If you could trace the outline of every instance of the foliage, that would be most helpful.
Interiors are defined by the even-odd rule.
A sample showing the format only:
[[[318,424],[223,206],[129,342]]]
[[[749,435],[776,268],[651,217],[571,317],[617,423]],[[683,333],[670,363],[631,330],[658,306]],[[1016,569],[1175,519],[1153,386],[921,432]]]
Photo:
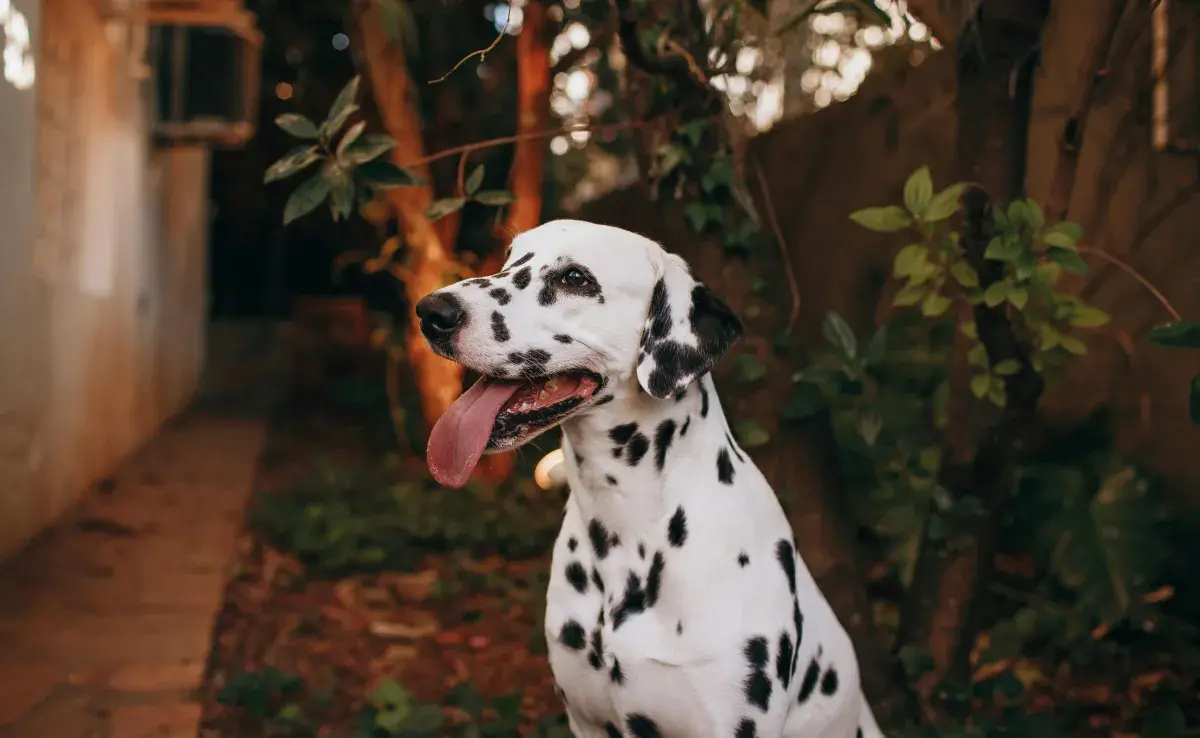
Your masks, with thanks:
[[[1149,340],[1158,345],[1167,348],[1200,349],[1200,322],[1174,321],[1157,326],[1148,333]],[[1193,424],[1200,425],[1200,373],[1190,381],[1187,401],[1189,416]]]
[[[519,694],[506,695],[489,701],[484,699],[469,682],[462,682],[449,693],[442,704],[423,703],[405,686],[390,677],[377,681],[359,712],[351,736],[357,738],[518,738],[519,731],[521,699]],[[320,693],[314,694],[301,677],[270,668],[234,674],[219,693],[218,700],[222,705],[240,710],[261,728],[266,735],[308,738],[318,735],[319,719],[327,702]],[[571,734],[561,716],[548,716],[538,723],[535,734],[540,738],[569,738]],[[443,708],[452,708],[465,719],[448,725]]]
[[[514,558],[542,554],[552,544],[560,522],[562,500],[536,489],[532,481],[523,477],[510,481],[511,489],[495,490],[472,484],[459,491],[442,488],[431,479],[415,472],[403,474],[404,481],[387,483],[363,471],[328,467],[284,490],[259,495],[250,523],[277,547],[298,557],[316,576],[334,576],[354,571],[388,569],[411,570],[430,551],[457,549],[478,553],[497,551]]]
[[[903,232],[915,234],[917,240],[899,250],[893,260],[893,275],[903,283],[892,300],[897,307],[918,306],[922,315],[933,318],[948,313],[957,303],[1004,309],[1020,341],[1034,350],[1030,359],[1036,372],[1062,365],[1065,359],[1087,353],[1086,345],[1072,331],[1105,325],[1110,317],[1074,295],[1054,289],[1064,269],[1077,274],[1086,274],[1086,265],[1078,253],[1078,242],[1084,234],[1078,225],[1067,222],[1046,225],[1041,206],[1029,198],[991,210],[994,229],[983,258],[1004,267],[1001,278],[983,281],[963,250],[963,234],[952,227],[950,220],[960,209],[959,201],[966,185],[956,183],[936,193],[928,168],[923,167],[911,175],[904,186],[904,206],[871,207],[851,214],[853,221],[871,230],[884,233]],[[1004,378],[1022,370],[1019,359],[1005,358],[992,366],[972,320],[964,320],[959,327],[973,344],[968,354],[969,363],[977,369],[969,387],[975,396],[1003,407],[1006,401]]]

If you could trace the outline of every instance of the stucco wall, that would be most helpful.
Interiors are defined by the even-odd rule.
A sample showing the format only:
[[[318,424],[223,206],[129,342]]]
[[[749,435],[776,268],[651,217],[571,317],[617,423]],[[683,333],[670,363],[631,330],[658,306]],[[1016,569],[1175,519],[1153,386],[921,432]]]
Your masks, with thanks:
[[[0,88],[0,153],[25,167],[7,166],[0,177],[2,261],[0,299],[0,407],[10,408],[0,415],[0,556],[9,553],[69,507],[93,482],[105,476],[187,402],[195,389],[202,363],[206,309],[206,250],[209,154],[205,149],[153,149],[147,133],[147,83],[133,78],[126,37],[118,26],[106,29],[91,3],[74,0],[46,0],[37,15],[38,81],[35,90],[10,103],[14,90]]]

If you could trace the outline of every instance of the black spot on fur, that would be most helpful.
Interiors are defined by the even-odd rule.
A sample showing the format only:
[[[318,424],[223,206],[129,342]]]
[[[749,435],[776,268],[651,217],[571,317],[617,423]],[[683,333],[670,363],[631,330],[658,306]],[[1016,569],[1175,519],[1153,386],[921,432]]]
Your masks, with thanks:
[[[605,585],[597,569],[593,567],[591,573],[592,584],[597,588],[597,590],[603,594],[605,590]],[[603,617],[603,611],[601,611],[601,617]]]
[[[744,655],[752,669],[760,670],[765,669],[769,658],[769,650],[767,638],[760,636],[749,638],[744,647]]]
[[[639,577],[633,572],[629,572],[624,595],[622,601],[613,609],[612,618],[614,632],[632,616],[644,612],[647,606],[647,594]]]
[[[524,266],[515,273],[512,280],[515,287],[520,290],[523,290],[529,286],[532,277],[531,268],[527,266]]]
[[[861,727],[859,727],[856,731],[856,738],[863,738],[863,732]]]
[[[508,270],[519,267],[525,264],[533,258],[533,252],[529,252],[512,263],[504,268]]]
[[[615,398],[615,396],[610,394],[603,397],[596,401],[593,406],[600,406],[612,402]]]
[[[600,559],[606,558],[609,551],[608,532],[604,525],[596,519],[592,519],[588,526],[588,535],[596,556]]]
[[[743,568],[748,565],[750,560],[747,554],[744,551],[739,553],[737,561],[738,561],[739,566]]]
[[[757,738],[757,731],[756,724],[751,718],[743,718],[738,725],[734,738]]]
[[[587,574],[581,563],[577,561],[573,561],[566,567],[565,574],[567,580],[576,591],[580,593],[585,593],[587,589]]]
[[[538,294],[538,304],[544,307],[552,306],[556,301],[557,297],[557,291],[556,287],[549,279],[543,280],[543,285]]]
[[[588,662],[591,667],[598,671],[603,667],[603,638],[601,628],[598,627],[592,630],[591,639],[591,648],[588,654]]]
[[[632,714],[626,717],[626,725],[635,738],[662,738],[662,735],[656,723],[648,717],[642,714]]]
[[[645,436],[639,432],[634,434],[629,443],[626,458],[628,464],[634,467],[638,465],[648,451],[650,446],[650,440]]]
[[[692,302],[688,317],[690,329],[698,344],[694,346],[669,338],[673,320],[664,280],[660,279],[654,287],[647,325],[643,331],[642,346],[644,353],[639,359],[639,364],[643,362],[646,355],[653,355],[655,364],[646,381],[648,393],[658,398],[664,398],[709,371],[717,359],[725,353],[742,332],[741,323],[728,307],[705,286],[697,284],[692,291]]]
[[[665,558],[660,550],[653,555],[651,566],[647,576],[646,592],[647,606],[652,607],[657,603],[661,588],[663,571],[665,566]]]
[[[568,548],[571,552],[575,551],[578,544],[578,540],[573,536],[568,538]]]
[[[785,690],[789,687],[793,675],[794,663],[794,653],[792,641],[790,635],[785,631],[780,635],[776,660],[776,676]]]
[[[676,427],[675,421],[668,419],[661,422],[656,428],[654,441],[655,451],[655,465],[657,470],[662,471],[664,467],[667,453],[673,440]]]
[[[568,620],[561,628],[559,636],[559,641],[566,647],[577,651],[582,650],[585,644],[585,633],[583,628],[576,620]]]
[[[679,390],[675,393],[674,398],[676,402],[681,402],[686,398],[687,394],[687,387]]]
[[[616,426],[610,429],[608,434],[610,439],[615,443],[622,445],[626,444],[638,429],[637,423],[629,423]]]
[[[555,334],[553,337],[555,341],[564,344],[569,344],[573,342],[573,339],[569,335],[561,334]]]
[[[510,340],[511,336],[506,324],[504,317],[501,313],[494,311],[491,315],[491,329],[494,340],[500,343],[504,343]]]
[[[794,596],[796,593],[796,570],[794,553],[792,543],[785,539],[780,539],[776,545],[776,557],[782,568],[788,583],[790,592]]]
[[[727,429],[725,436],[730,448],[735,457],[739,462],[744,463],[745,459],[738,449],[734,440]]]
[[[604,727],[606,738],[623,738],[622,734],[618,728],[611,722],[606,722]]]
[[[820,687],[821,693],[826,696],[832,696],[837,692],[839,684],[839,678],[835,669],[831,666],[824,674],[821,680]]]
[[[643,542],[639,542],[637,547],[639,558],[644,559],[646,554],[645,546]]]
[[[617,481],[615,477],[610,474],[606,474],[605,477],[606,482],[610,485],[616,485]]]
[[[700,413],[702,418],[706,418],[709,411],[709,396],[706,388],[701,385],[699,388],[701,396],[701,411]]]
[[[685,437],[690,425],[690,415],[686,417],[684,422],[680,430],[680,437]]]
[[[812,694],[817,685],[820,675],[820,668],[815,658],[814,658],[807,667],[801,685],[798,697],[797,704],[804,704]]]
[[[668,541],[671,546],[676,547],[681,547],[686,541],[688,533],[686,515],[682,506],[679,506],[670,519],[668,525]]]
[[[683,632],[683,628],[682,621],[678,621],[677,623],[676,630],[676,634],[681,636]]]
[[[734,470],[729,453],[727,448],[722,447],[717,456],[717,464],[718,478],[721,483],[727,485],[732,485],[734,477]]]
[[[610,674],[610,679],[614,684],[623,685],[625,681],[625,678],[618,660],[614,660],[613,666],[611,667]]]
[[[489,295],[495,299],[501,305],[507,305],[511,300],[511,294],[506,289],[499,287],[489,290]]]
[[[612,533],[609,538],[610,548],[618,548],[621,544],[621,539],[617,533]]]
[[[573,451],[574,458],[577,466],[581,466],[584,460],[582,455],[577,451]]]

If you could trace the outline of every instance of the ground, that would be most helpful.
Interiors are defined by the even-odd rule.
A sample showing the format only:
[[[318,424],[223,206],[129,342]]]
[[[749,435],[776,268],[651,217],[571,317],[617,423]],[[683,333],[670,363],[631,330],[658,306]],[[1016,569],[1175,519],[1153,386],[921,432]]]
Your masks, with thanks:
[[[371,697],[399,687],[411,693],[414,708],[442,703],[453,692],[459,703],[480,699],[520,706],[520,735],[545,733],[560,711],[539,635],[547,557],[509,558],[502,552],[446,550],[415,557],[409,571],[354,572],[354,565],[331,577],[318,566],[307,566],[255,523],[254,507],[276,495],[288,495],[297,482],[313,477],[315,467],[378,468],[389,447],[373,431],[342,415],[296,410],[283,412],[273,425],[260,468],[249,524],[237,543],[237,558],[218,622],[204,698],[203,735],[225,738],[260,736],[268,729],[291,735],[347,735],[371,708]],[[387,472],[400,477],[425,474],[420,459],[413,457]],[[447,727],[472,722],[464,710],[446,706],[442,713]],[[516,735],[515,730],[493,724],[485,735]],[[320,542],[309,551],[322,551]]]

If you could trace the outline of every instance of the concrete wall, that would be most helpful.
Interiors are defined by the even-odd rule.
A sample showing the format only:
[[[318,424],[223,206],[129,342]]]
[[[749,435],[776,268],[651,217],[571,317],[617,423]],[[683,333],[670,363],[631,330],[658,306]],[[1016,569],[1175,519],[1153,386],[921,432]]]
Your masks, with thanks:
[[[38,77],[36,88],[23,94],[0,87],[0,153],[11,163],[0,176],[3,267],[0,271],[0,378],[0,486],[0,556],[9,553],[69,507],[92,483],[108,474],[190,399],[199,379],[204,347],[209,154],[205,149],[153,149],[148,134],[149,81],[134,79],[130,37],[119,24],[106,27],[91,1],[45,0],[35,10]]]

